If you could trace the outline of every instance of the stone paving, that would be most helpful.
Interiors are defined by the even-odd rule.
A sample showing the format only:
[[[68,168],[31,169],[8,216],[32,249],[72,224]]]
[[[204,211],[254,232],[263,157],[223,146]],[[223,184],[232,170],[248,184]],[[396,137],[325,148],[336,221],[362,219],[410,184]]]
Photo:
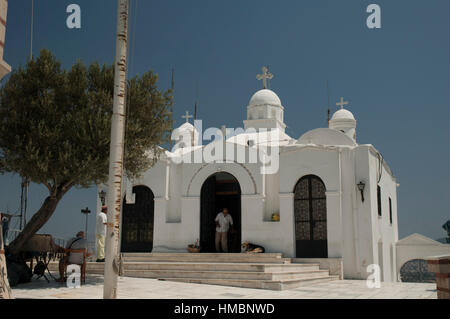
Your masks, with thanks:
[[[120,277],[118,287],[118,298],[123,299],[437,299],[436,284],[420,283],[383,283],[379,289],[368,289],[364,280],[347,280],[335,281],[317,284],[311,286],[282,291],[276,291],[242,288],[170,282],[148,279]],[[12,290],[15,298],[26,299],[97,299],[103,297],[103,276],[97,275],[87,275],[86,284],[80,288],[74,289],[67,288],[65,284],[53,282],[48,283],[43,279],[20,285]]]

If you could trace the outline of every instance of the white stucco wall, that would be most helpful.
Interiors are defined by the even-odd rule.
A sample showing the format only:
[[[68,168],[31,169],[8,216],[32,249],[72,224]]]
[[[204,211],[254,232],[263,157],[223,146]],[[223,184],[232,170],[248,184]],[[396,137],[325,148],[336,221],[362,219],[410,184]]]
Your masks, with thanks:
[[[340,203],[339,160],[339,156],[337,152],[332,150],[320,150],[312,148],[306,148],[299,146],[294,146],[286,149],[280,156],[280,195],[285,196],[292,195],[289,199],[284,198],[284,204],[282,207],[281,216],[285,215],[289,217],[290,228],[294,229],[294,208],[293,193],[296,185],[301,178],[308,175],[315,175],[321,178],[326,187],[327,205],[327,221],[328,257],[341,257],[343,252],[342,243],[342,227]],[[294,242],[294,246],[290,257],[295,257],[295,234],[292,230],[292,237],[290,240]]]
[[[370,192],[372,211],[371,220],[372,218],[372,227],[371,231],[372,235],[373,263],[379,264],[381,268],[383,281],[396,281],[396,270],[395,243],[398,239],[397,200],[397,181],[392,176],[383,158],[381,165],[381,178],[380,175],[380,157],[375,153],[373,148],[369,148],[370,178]],[[377,191],[377,185],[381,186],[381,205],[382,217],[378,216]],[[389,211],[389,198],[391,198],[392,204],[392,225],[390,222]]]

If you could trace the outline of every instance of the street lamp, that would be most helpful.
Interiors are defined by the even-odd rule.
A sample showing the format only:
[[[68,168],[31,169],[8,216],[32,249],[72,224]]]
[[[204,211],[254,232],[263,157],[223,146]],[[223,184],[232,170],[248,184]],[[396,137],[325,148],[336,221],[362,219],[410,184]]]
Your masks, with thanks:
[[[357,186],[361,193],[361,197],[363,203],[364,201],[364,195],[365,183],[361,181],[358,185],[357,183]]]
[[[88,215],[92,212],[88,209],[90,208],[85,208],[87,209],[82,209],[81,212],[83,214],[86,216],[86,223],[85,238],[87,241],[88,235]]]
[[[99,196],[101,200],[102,206],[106,205],[105,204],[106,196],[107,195],[105,191],[103,190],[102,190],[99,192]]]

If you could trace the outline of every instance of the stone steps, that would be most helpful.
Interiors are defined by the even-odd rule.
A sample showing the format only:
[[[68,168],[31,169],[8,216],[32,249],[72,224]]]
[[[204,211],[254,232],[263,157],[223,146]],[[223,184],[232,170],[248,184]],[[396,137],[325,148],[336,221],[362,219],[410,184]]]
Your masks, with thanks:
[[[254,256],[252,257],[267,258],[271,257],[276,258],[283,258],[283,253],[266,253],[262,254],[238,253],[122,253],[122,257],[157,257],[166,256],[170,257],[175,256],[180,258],[185,257],[219,257],[223,256],[227,257],[237,257],[244,258]]]
[[[310,271],[319,270],[319,264],[284,264],[242,263],[201,263],[169,262],[124,262],[124,268],[127,270],[185,270],[185,269],[201,271],[228,271],[251,272],[275,272]]]
[[[285,290],[292,289],[335,280],[338,280],[338,276],[326,276],[328,277],[321,276],[317,277],[311,276],[313,277],[306,278],[287,280],[270,281],[262,280],[240,280],[218,279],[209,279],[187,278],[161,278],[158,280],[167,281],[178,282],[213,285],[224,286],[259,289],[278,290]]]
[[[227,271],[250,272],[263,272],[267,273],[276,272],[306,272],[319,270],[319,264],[268,264],[258,263],[254,264],[250,263],[200,263],[168,262],[124,262],[123,265],[125,271],[145,271],[172,270],[181,271],[185,270],[208,271]],[[104,263],[87,262],[87,272],[95,274],[102,274],[104,270]],[[50,270],[55,271],[58,269],[58,263],[50,263],[49,266]]]
[[[331,280],[337,280],[338,276],[330,276],[328,270],[319,269],[319,264],[312,264],[291,263],[291,258],[284,258],[281,253],[258,254],[224,254],[154,253],[127,253],[122,255],[123,269],[123,275],[127,277],[148,278],[170,281],[240,287],[277,290],[289,289]],[[87,267],[87,274],[104,274],[104,263],[88,262]],[[58,263],[51,263],[50,270],[57,270]]]
[[[328,271],[324,270],[319,270],[296,272],[246,272],[232,271],[228,272],[224,271],[207,271],[177,270],[125,270],[124,275],[128,277],[148,278],[152,278],[156,279],[161,278],[189,278],[212,279],[228,279],[232,280],[236,279],[241,280],[266,280],[270,281],[281,280],[290,280],[312,277],[328,277],[329,275]]]
[[[126,262],[191,262],[214,262],[243,263],[264,263],[287,264],[291,263],[291,258],[283,258],[281,253],[259,254],[221,254],[213,253],[197,254],[181,253],[177,254],[171,253],[127,253],[123,255],[123,261]]]

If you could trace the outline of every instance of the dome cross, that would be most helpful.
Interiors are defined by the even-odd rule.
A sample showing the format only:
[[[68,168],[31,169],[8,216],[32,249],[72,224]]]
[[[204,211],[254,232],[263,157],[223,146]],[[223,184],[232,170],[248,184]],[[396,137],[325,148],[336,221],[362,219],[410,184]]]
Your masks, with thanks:
[[[263,89],[267,89],[267,80],[271,80],[274,76],[269,71],[268,73],[268,68],[264,66],[263,68],[262,66],[262,74],[258,74],[256,78],[257,78],[258,81],[262,80],[263,84]]]
[[[344,106],[349,104],[349,103],[348,101],[344,101],[344,99],[342,96],[341,99],[339,103],[336,103],[336,105],[341,107],[341,109],[344,109]]]
[[[186,123],[189,123],[189,120],[194,117],[191,115],[189,115],[189,111],[186,111],[186,115],[182,116],[183,119],[186,119]]]

